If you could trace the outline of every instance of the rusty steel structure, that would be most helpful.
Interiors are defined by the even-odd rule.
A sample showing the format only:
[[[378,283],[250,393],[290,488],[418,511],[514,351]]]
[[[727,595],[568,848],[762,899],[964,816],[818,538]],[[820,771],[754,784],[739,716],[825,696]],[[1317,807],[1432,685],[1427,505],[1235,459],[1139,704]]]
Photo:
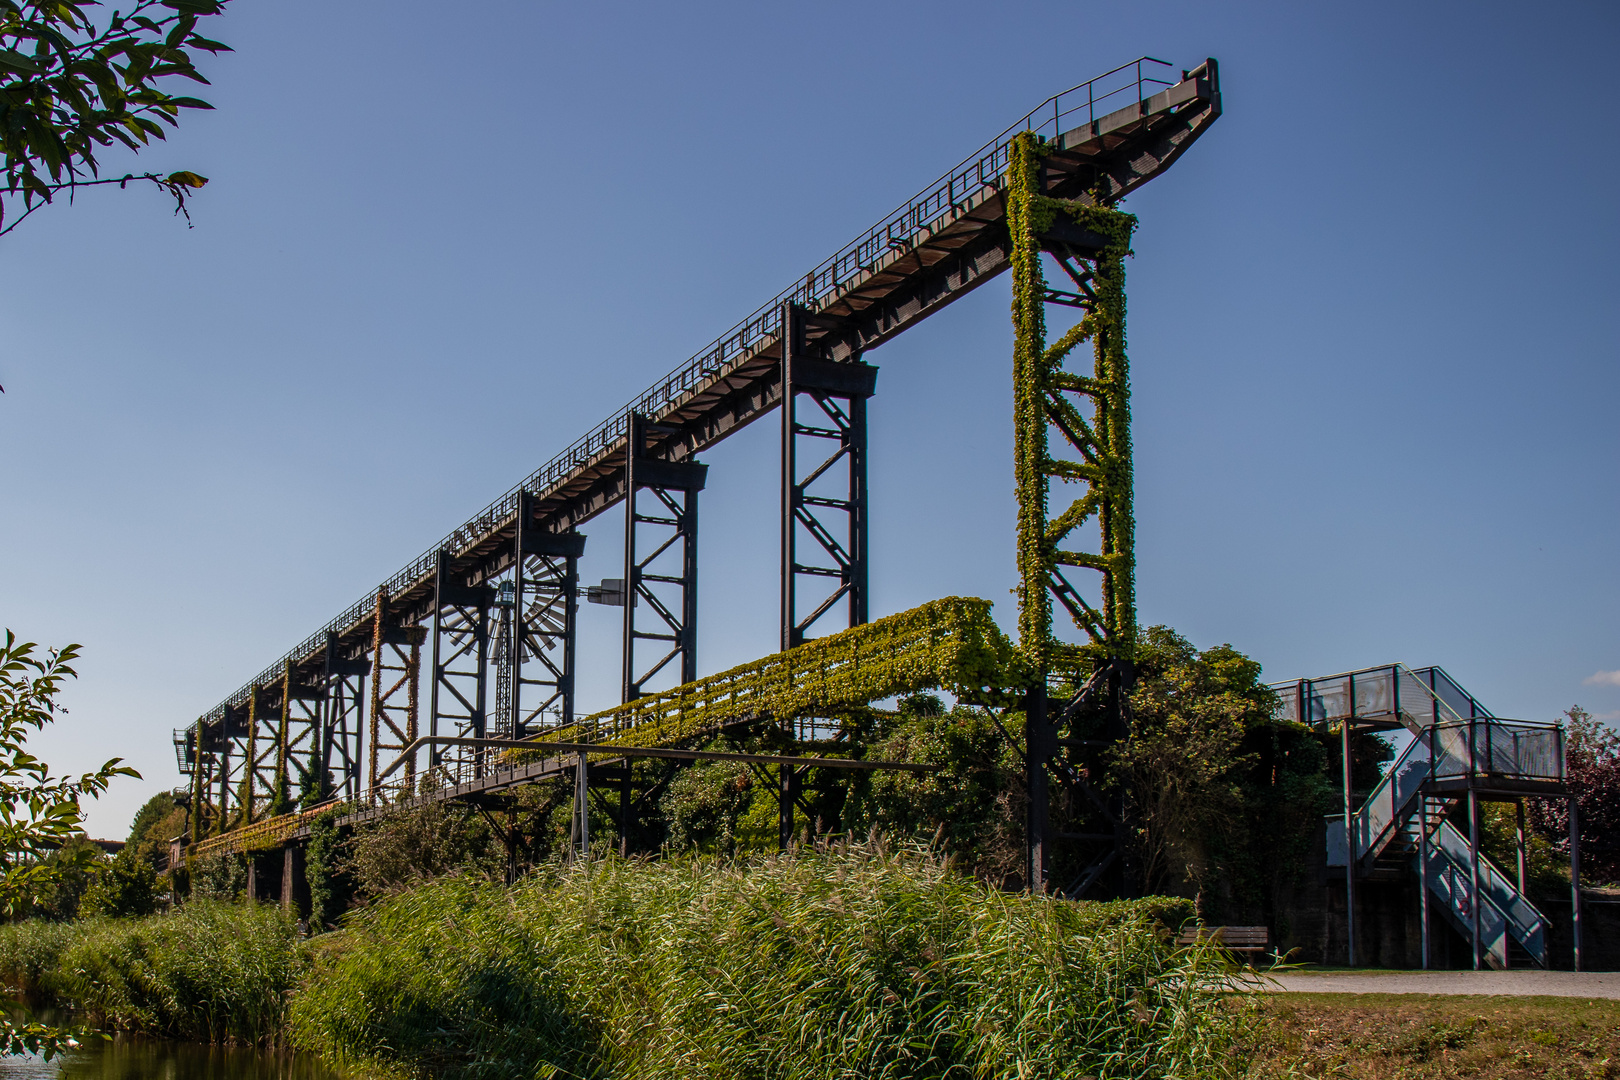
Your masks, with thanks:
[[[1219,72],[1213,58],[1188,71],[1145,56],[1051,97],[825,260],[282,656],[174,736],[181,771],[190,778],[194,845],[333,798],[367,808],[409,792],[449,797],[484,782],[490,745],[561,736],[575,728],[576,625],[579,596],[623,608],[621,699],[627,703],[698,679],[698,499],[712,479],[701,454],[780,407],[780,649],[792,650],[837,626],[860,627],[871,619],[866,404],[878,387],[871,351],[1013,266],[1016,245],[1007,221],[1010,162],[1019,138],[1039,140],[1041,195],[1110,204],[1168,170],[1221,114]],[[623,579],[582,591],[577,572],[589,522],[623,504]],[[790,819],[799,762],[780,770],[785,822]],[[582,793],[588,774],[583,753],[574,767]]]

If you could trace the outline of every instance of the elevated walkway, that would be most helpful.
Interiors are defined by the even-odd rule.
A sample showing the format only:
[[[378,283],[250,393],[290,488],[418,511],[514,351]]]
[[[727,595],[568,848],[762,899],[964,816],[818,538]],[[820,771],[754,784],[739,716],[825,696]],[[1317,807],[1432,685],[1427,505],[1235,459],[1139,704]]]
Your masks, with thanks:
[[[1425,962],[1428,956],[1429,911],[1435,909],[1473,948],[1477,963],[1503,970],[1522,961],[1549,968],[1548,921],[1524,893],[1523,857],[1517,881],[1478,849],[1478,802],[1567,797],[1561,727],[1495,718],[1440,668],[1409,669],[1398,664],[1279,685],[1281,718],[1339,731],[1346,749],[1355,730],[1405,730],[1413,737],[1374,788],[1348,813],[1328,817],[1326,866],[1345,869],[1348,903],[1353,913],[1355,881],[1417,875],[1423,883]],[[1451,819],[1466,806],[1470,831],[1466,835]]]
[[[530,739],[482,748],[424,772],[376,783],[361,802],[349,806],[344,821],[359,822],[393,811],[432,802],[477,799],[515,787],[573,774],[584,757],[594,764],[615,765],[635,751],[671,751],[633,756],[756,758],[764,764],[783,755],[707,755],[690,749],[733,727],[767,721],[791,733],[794,722],[807,717],[833,717],[891,696],[941,688],[966,701],[991,701],[1005,693],[996,680],[1017,666],[1015,648],[990,617],[991,603],[977,598],[949,597],[805,644],[543,732]],[[190,855],[202,856],[270,849],[307,834],[311,819],[337,802],[257,821],[192,845]],[[891,764],[827,758],[820,767],[896,767]],[[434,742],[425,738],[400,758],[403,762]],[[795,764],[817,768],[816,759],[793,756]]]

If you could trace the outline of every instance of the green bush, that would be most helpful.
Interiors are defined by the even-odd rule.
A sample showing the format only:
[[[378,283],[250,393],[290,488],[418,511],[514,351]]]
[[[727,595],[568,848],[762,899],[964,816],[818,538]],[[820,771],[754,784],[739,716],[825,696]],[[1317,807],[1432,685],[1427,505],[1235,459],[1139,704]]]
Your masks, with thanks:
[[[297,984],[305,965],[292,919],[276,907],[197,900],[170,914],[138,919],[90,918],[71,923],[24,922],[0,927],[0,968],[12,982],[52,1002],[78,1009],[102,1026],[205,1042],[273,1042],[281,1032],[287,997]]]
[[[79,924],[36,918],[0,925],[0,978],[8,988],[31,994],[49,995],[50,991],[45,987],[46,978],[59,971],[61,955],[81,931]]]
[[[1208,949],[1176,951],[1163,928],[1189,913],[1180,900],[1085,904],[997,892],[914,849],[894,856],[870,849],[813,851],[739,864],[710,859],[604,863],[553,868],[512,889],[455,877],[418,888],[354,915],[291,1005],[293,1041],[346,1068],[435,1077],[613,1076],[618,1077],[1221,1077],[1235,1071],[1236,1012],[1221,1006],[1222,962]]]
[[[128,848],[118,856],[102,863],[93,882],[84,893],[80,905],[80,914],[87,916],[105,916],[122,917],[151,915],[158,908],[159,888],[157,875],[151,863]]]

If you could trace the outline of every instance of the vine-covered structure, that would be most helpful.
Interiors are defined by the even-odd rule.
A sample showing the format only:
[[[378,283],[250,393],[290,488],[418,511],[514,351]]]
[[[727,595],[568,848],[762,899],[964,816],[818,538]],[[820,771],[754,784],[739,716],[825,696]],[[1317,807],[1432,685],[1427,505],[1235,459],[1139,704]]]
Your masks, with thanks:
[[[514,783],[567,773],[578,788],[578,843],[587,839],[591,788],[608,784],[626,809],[644,794],[614,761],[632,756],[702,757],[701,741],[740,721],[778,724],[787,740],[774,759],[786,841],[804,769],[835,767],[816,723],[843,708],[930,686],[1027,717],[1031,790],[1031,884],[1080,894],[1119,867],[1121,806],[1095,798],[1078,774],[1093,747],[1120,735],[1135,624],[1128,373],[1124,332],[1124,264],[1134,219],[1112,208],[1120,198],[1167,170],[1222,112],[1216,61],[1180,71],[1144,57],[1048,99],[377,587],[174,736],[192,807],[190,853],[273,848],[302,833],[309,809],[342,801],[363,817],[408,799],[476,799],[486,806]],[[1019,489],[1019,641],[1002,638],[982,601],[946,600],[870,623],[866,403],[878,388],[870,351],[1007,269],[1014,273],[1016,475]],[[780,654],[714,677],[697,679],[698,501],[714,476],[700,454],[775,409],[782,424]],[[580,597],[622,610],[621,706],[588,718],[575,715],[576,625]],[[623,577],[581,588],[578,572],[590,521],[618,507],[624,515]],[[1051,625],[1054,598],[1080,629],[1082,645],[1060,645]],[[1080,318],[1048,343],[1044,310],[1054,305]],[[1079,485],[1080,497],[1049,515],[1050,484]],[[1050,776],[1060,784],[1050,831],[1044,793]],[[1104,824],[1086,831],[1061,824],[1091,816]],[[1065,279],[1048,284],[1042,259]],[[1047,851],[1060,835],[1075,851]]]

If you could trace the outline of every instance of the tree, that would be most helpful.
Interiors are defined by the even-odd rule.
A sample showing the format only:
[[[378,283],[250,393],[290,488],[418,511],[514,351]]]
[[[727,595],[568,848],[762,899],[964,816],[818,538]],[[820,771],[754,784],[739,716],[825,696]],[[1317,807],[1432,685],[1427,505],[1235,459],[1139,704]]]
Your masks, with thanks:
[[[126,10],[111,9],[104,24],[94,21],[91,9],[104,7],[98,0],[0,0],[0,143],[5,155],[4,183],[0,185],[0,236],[63,191],[94,184],[149,182],[166,190],[176,201],[176,213],[186,214],[186,195],[208,181],[190,171],[100,178],[98,148],[120,145],[135,151],[166,137],[165,127],[176,127],[181,110],[212,108],[199,98],[171,94],[157,84],[174,78],[207,84],[195,67],[192,52],[229,52],[228,47],[195,32],[199,18],[220,13],[226,0],[134,0]],[[20,198],[22,213],[10,212]]]
[[[1620,733],[1600,722],[1578,704],[1565,711],[1566,725],[1565,750],[1568,786],[1580,809],[1582,872],[1583,880],[1590,883],[1620,883],[1620,790]],[[1567,859],[1569,830],[1567,805],[1560,801],[1537,801],[1530,804],[1533,824],[1563,859]]]
[[[1116,754],[1117,776],[1131,792],[1143,877],[1150,892],[1187,886],[1199,891],[1210,871],[1211,847],[1241,828],[1244,804],[1240,773],[1254,760],[1243,745],[1249,728],[1270,723],[1275,695],[1259,682],[1260,664],[1225,645],[1201,653],[1168,627],[1156,626],[1143,632],[1138,657],[1138,683],[1131,696],[1132,733]]]
[[[115,757],[95,771],[77,777],[52,775],[48,765],[27,751],[28,734],[41,729],[64,711],[57,700],[65,681],[77,675],[70,665],[79,653],[76,644],[42,653],[33,642],[19,642],[9,629],[0,650],[0,913],[10,918],[24,912],[60,878],[83,871],[97,857],[93,846],[70,843],[81,835],[84,816],[81,800],[101,794],[115,776],[140,776]],[[37,1052],[48,1057],[73,1041],[67,1033],[34,1024],[20,1026],[9,1019],[0,1019],[0,1053]]]
[[[133,849],[126,847],[118,856],[104,862],[94,880],[83,895],[80,907],[81,914],[126,917],[150,915],[157,910],[159,889],[156,873],[151,863],[140,857]]]

